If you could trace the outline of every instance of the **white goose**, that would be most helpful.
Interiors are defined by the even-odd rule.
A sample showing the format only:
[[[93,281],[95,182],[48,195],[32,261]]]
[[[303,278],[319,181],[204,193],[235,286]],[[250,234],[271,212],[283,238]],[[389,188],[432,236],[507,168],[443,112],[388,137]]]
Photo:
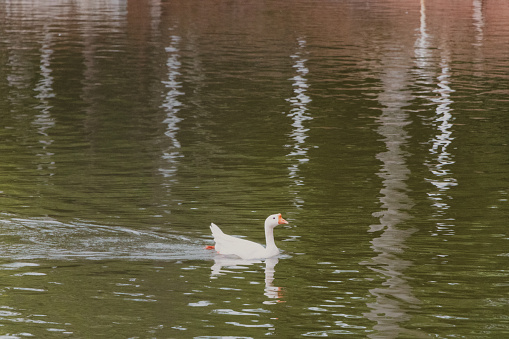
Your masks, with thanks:
[[[223,233],[221,229],[212,222],[210,228],[215,242],[215,246],[206,246],[207,249],[215,249],[219,254],[230,255],[236,255],[243,259],[260,259],[273,257],[279,254],[279,250],[275,244],[273,231],[275,227],[281,224],[288,224],[288,222],[282,218],[281,214],[272,214],[265,221],[265,227],[266,247],[264,247],[260,244]]]

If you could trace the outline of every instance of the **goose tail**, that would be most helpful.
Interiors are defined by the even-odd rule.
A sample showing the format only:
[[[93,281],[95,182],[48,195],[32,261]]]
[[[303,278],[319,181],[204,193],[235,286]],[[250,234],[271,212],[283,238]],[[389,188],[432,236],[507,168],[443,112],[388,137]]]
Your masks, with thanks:
[[[224,235],[224,233],[222,231],[216,224],[212,223],[211,223],[210,227],[212,234],[214,237],[222,235]]]

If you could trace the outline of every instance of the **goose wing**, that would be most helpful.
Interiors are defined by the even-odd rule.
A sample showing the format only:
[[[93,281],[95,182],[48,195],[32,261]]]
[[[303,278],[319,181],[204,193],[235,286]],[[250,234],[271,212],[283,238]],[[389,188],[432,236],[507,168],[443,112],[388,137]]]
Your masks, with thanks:
[[[215,243],[215,248],[218,253],[226,255],[236,255],[244,259],[251,259],[263,257],[265,253],[266,249],[261,245],[257,243],[225,234],[218,226],[213,223],[212,222],[210,227]]]

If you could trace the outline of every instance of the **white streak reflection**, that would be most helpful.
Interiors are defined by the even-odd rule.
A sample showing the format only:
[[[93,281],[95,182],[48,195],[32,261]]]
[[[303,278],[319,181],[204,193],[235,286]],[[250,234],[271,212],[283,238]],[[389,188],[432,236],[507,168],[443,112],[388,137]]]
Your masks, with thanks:
[[[476,32],[475,37],[475,42],[472,44],[475,50],[476,59],[471,67],[477,72],[473,73],[477,76],[483,76],[484,71],[485,59],[483,55],[483,48],[485,20],[483,9],[483,0],[473,0],[472,7],[473,5],[473,11],[472,15],[473,23]]]
[[[451,175],[450,166],[455,163],[453,156],[448,150],[453,140],[452,123],[453,118],[450,106],[453,102],[450,97],[453,91],[449,85],[450,72],[446,56],[441,61],[441,73],[438,77],[438,82],[437,89],[433,90],[440,96],[431,99],[437,106],[433,123],[438,133],[431,139],[430,158],[426,163],[433,176],[427,180],[436,187],[436,190],[428,193],[429,198],[433,201],[433,205],[436,210],[436,216],[443,216],[449,207],[447,201],[451,198],[446,192],[452,187],[457,185],[457,180]],[[450,233],[452,228],[440,221],[437,225],[437,231],[442,232],[446,231]]]
[[[426,74],[426,70],[433,66],[432,57],[433,57],[431,45],[430,41],[431,37],[427,32],[426,13],[426,7],[425,0],[421,0],[420,19],[420,26],[414,48],[417,71],[421,77]],[[430,84],[433,82],[431,77],[428,78],[424,77],[425,83]]]
[[[40,102],[36,107],[39,111],[34,120],[33,124],[37,129],[40,136],[39,143],[42,148],[38,154],[39,158],[38,169],[49,171],[49,175],[53,175],[52,171],[55,169],[55,163],[52,159],[53,154],[48,150],[54,140],[49,136],[47,131],[55,125],[55,122],[51,115],[51,106],[49,99],[54,97],[53,86],[53,79],[51,65],[51,59],[53,52],[51,45],[53,38],[53,33],[50,32],[48,25],[44,25],[44,35],[40,52],[40,74],[41,78],[36,85],[35,90],[38,94],[34,97]]]
[[[434,165],[429,164],[431,172],[436,176],[442,178],[442,180],[432,180],[432,182],[438,189],[447,189],[447,187],[456,185],[456,180],[453,178],[446,178],[450,171],[445,167],[454,163],[451,155],[447,150],[453,139],[451,128],[453,123],[451,123],[452,117],[450,106],[452,102],[450,98],[450,93],[454,92],[449,86],[449,68],[444,61],[442,64],[442,72],[438,79],[438,88],[433,91],[440,95],[436,98],[432,98],[431,101],[437,104],[436,115],[434,123],[438,132],[432,140],[432,146],[429,150],[431,154],[435,155],[437,161]]]
[[[168,55],[166,64],[168,72],[166,80],[161,81],[167,90],[162,106],[166,113],[166,117],[163,122],[166,126],[165,136],[168,137],[170,144],[162,156],[166,163],[160,170],[164,177],[168,178],[173,176],[177,168],[176,159],[181,157],[180,151],[181,145],[177,137],[178,125],[182,119],[178,117],[178,113],[182,104],[178,98],[185,93],[181,92],[182,85],[177,78],[182,74],[180,72],[181,64],[179,60],[179,48],[180,36],[172,35],[170,45],[164,49]]]
[[[483,42],[484,34],[484,21],[483,10],[482,5],[483,7],[483,1],[481,0],[473,0],[473,12],[472,16],[474,21],[474,25],[476,30],[476,42],[474,46],[478,47],[482,46]]]
[[[292,132],[290,136],[293,140],[292,150],[287,156],[294,160],[292,164],[288,167],[289,171],[289,176],[293,183],[294,205],[298,208],[303,207],[304,201],[298,195],[299,192],[297,187],[303,185],[303,179],[299,174],[301,164],[309,161],[307,155],[309,147],[305,145],[309,128],[305,127],[305,122],[313,118],[309,116],[307,105],[311,102],[311,98],[306,94],[309,86],[306,77],[309,71],[306,65],[307,59],[305,58],[306,52],[306,40],[302,38],[298,40],[298,50],[295,54],[291,55],[293,62],[293,66],[296,70],[296,75],[290,79],[293,83],[293,96],[287,100],[292,107],[288,115],[293,120],[292,127]]]
[[[421,0],[421,27],[415,45],[415,52],[416,74],[427,84],[437,86],[433,91],[434,96],[426,94],[422,96],[436,107],[431,123],[436,132],[429,141],[431,146],[428,151],[429,155],[425,163],[432,175],[427,181],[434,185],[435,189],[427,193],[436,211],[435,217],[444,215],[449,206],[447,202],[450,198],[446,193],[450,188],[457,185],[457,181],[452,175],[450,167],[454,162],[454,158],[449,149],[454,139],[453,132],[453,118],[451,106],[452,102],[451,95],[454,91],[450,86],[450,80],[451,74],[449,64],[448,48],[443,41],[440,50],[442,55],[440,59],[433,58],[431,46],[431,38],[426,32],[426,17],[425,0]],[[445,222],[437,222],[437,230],[441,232],[451,229]],[[438,61],[440,66],[440,75],[436,75],[435,71]]]

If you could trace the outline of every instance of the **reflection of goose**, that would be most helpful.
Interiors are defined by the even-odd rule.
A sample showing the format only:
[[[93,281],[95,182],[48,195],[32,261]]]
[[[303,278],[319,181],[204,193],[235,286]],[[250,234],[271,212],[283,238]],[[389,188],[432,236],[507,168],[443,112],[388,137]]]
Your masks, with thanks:
[[[250,265],[263,263],[263,261],[255,259],[247,260],[233,257],[219,256],[214,257],[214,264],[211,268],[211,278],[215,279],[220,275],[228,274],[234,272],[231,270],[242,270],[247,269]],[[270,299],[263,302],[265,304],[270,304],[284,302],[281,298],[283,298],[283,288],[274,286],[275,267],[279,260],[277,257],[265,258],[265,284],[264,295]]]
[[[215,245],[214,247],[219,254],[230,255],[236,255],[244,259],[250,259],[269,258],[279,254],[279,250],[275,245],[273,232],[274,228],[280,224],[287,224],[288,222],[282,218],[281,214],[275,214],[268,217],[265,221],[265,225],[266,247],[254,242],[228,235],[222,232],[218,226],[212,223],[210,227],[215,241]]]
[[[247,269],[250,265],[263,263],[263,261],[259,259],[246,260],[235,257],[215,256],[214,259],[214,264],[211,268],[211,278],[217,278],[217,276],[233,272],[228,269],[238,269],[240,270]]]
[[[278,258],[267,258],[265,261],[266,266],[265,269],[265,294],[268,298],[273,299],[277,299],[276,302],[285,302],[279,299],[283,297],[282,288],[280,287],[274,286],[273,281],[274,281],[275,267],[279,260]],[[274,303],[274,301],[265,301],[264,304],[270,304]]]

